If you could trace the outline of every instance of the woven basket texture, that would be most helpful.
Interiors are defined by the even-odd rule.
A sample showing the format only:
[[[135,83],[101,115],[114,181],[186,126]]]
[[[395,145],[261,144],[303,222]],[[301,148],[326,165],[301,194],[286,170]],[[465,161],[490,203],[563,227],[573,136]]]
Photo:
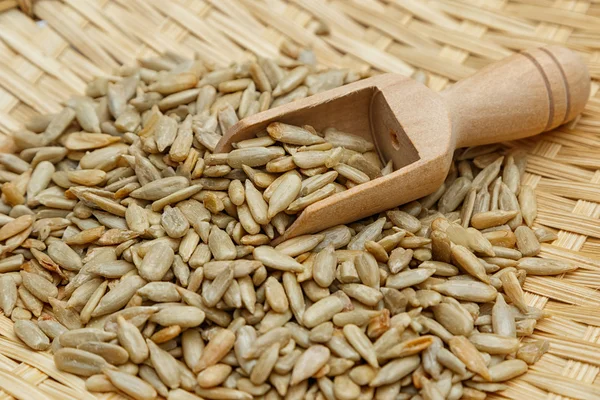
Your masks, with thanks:
[[[600,256],[600,97],[597,93],[600,76],[600,0],[367,0],[231,0],[0,0],[0,140],[7,144],[7,137],[23,128],[24,121],[34,114],[56,112],[73,93],[81,93],[93,77],[110,73],[121,64],[134,64],[138,58],[169,54],[201,58],[221,66],[253,56],[279,57],[282,49],[289,52],[301,47],[312,48],[321,65],[409,75],[425,73],[432,90],[441,90],[486,65],[522,49],[553,43],[571,47],[584,57],[594,80],[590,100],[583,113],[575,122],[535,138],[507,144],[527,150],[530,155],[524,183],[535,187],[538,198],[538,224],[558,231],[557,241],[542,245],[541,257],[561,259],[578,263],[579,269],[560,277],[528,277],[524,286],[528,303],[545,309],[549,316],[538,324],[533,337],[549,340],[552,348],[525,376],[510,382],[508,390],[488,397],[492,399],[527,399],[600,398]],[[0,399],[124,399],[118,394],[93,395],[85,390],[83,379],[56,370],[50,354],[29,351],[13,334],[12,321],[0,314]]]

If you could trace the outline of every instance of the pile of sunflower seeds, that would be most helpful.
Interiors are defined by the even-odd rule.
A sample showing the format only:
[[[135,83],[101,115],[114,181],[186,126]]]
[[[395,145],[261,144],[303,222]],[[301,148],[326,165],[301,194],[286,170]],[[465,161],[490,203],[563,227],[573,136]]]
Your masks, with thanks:
[[[35,117],[15,139],[20,155],[1,154],[0,253],[0,309],[14,321],[14,334],[33,350],[51,350],[58,369],[86,377],[86,388],[96,392],[120,392],[141,400],[163,396],[170,400],[215,399],[478,399],[507,387],[504,382],[522,374],[548,350],[548,342],[528,339],[544,312],[527,305],[522,288],[526,275],[552,275],[572,271],[575,267],[560,261],[537,258],[541,242],[557,239],[553,231],[531,228],[537,212],[533,188],[520,184],[525,167],[525,155],[490,145],[458,151],[445,183],[432,195],[364,220],[270,245],[291,224],[296,214],[313,202],[391,172],[391,165],[381,165],[370,143],[331,127],[319,133],[311,127],[274,123],[255,138],[238,143],[229,154],[212,154],[223,132],[245,116],[361,78],[358,74],[342,70],[316,71],[310,64],[281,66],[267,59],[211,71],[198,61],[174,62],[169,59],[142,60],[141,67],[123,67],[116,76],[94,80],[83,97],[73,97],[59,114]]]

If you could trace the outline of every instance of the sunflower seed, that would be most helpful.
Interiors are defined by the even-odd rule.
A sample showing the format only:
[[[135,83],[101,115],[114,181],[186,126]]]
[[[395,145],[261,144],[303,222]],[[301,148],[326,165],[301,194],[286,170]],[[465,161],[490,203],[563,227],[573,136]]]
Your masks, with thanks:
[[[516,241],[517,247],[523,256],[529,257],[537,255],[541,249],[540,244],[537,238],[534,233],[529,227],[525,226],[519,226],[515,231]]]
[[[18,320],[13,324],[14,332],[18,338],[22,340],[27,346],[34,350],[38,350],[39,351],[48,349],[50,346],[50,342],[48,338],[40,328],[34,322],[27,320]]]
[[[216,364],[233,348],[236,338],[234,333],[227,329],[221,329],[215,336],[211,338],[202,353],[200,358],[193,367],[194,372],[200,372],[211,366]]]
[[[54,362],[57,368],[62,371],[84,376],[89,376],[101,373],[104,370],[110,370],[110,365],[103,358],[95,354],[82,350],[71,348],[62,348],[54,353]]]
[[[177,305],[163,309],[154,314],[150,317],[150,321],[154,322],[165,327],[176,325],[185,328],[199,326],[204,321],[205,315],[203,311],[195,307],[187,306],[181,306]]]
[[[137,400],[147,400],[156,398],[157,392],[150,384],[135,376],[130,374],[106,368],[103,371],[108,377],[114,386],[128,395]]]
[[[137,290],[144,286],[147,282],[139,276],[133,275],[125,278],[115,286],[106,294],[102,298],[97,306],[92,313],[92,317],[97,317],[112,313],[119,310],[124,307],[135,294]]]
[[[482,376],[485,380],[490,381],[491,377],[483,357],[471,342],[463,336],[454,336],[449,342],[450,349],[453,354],[465,364],[468,369]]]

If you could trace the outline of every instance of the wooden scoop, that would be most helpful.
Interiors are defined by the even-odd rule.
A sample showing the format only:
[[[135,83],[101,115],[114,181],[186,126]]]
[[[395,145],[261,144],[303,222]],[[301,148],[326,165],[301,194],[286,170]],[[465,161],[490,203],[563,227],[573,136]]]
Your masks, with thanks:
[[[318,131],[331,127],[363,137],[373,142],[384,166],[388,160],[393,160],[394,172],[329,197],[306,208],[278,241],[357,220],[417,199],[434,191],[445,181],[455,148],[509,141],[527,137],[550,130],[571,120],[582,111],[590,93],[590,77],[586,66],[580,57],[568,49],[556,46],[549,46],[519,53],[484,68],[471,77],[458,82],[440,94],[411,79],[395,74],[384,74],[328,91],[245,118],[230,129],[219,142],[215,152],[225,152],[232,149],[232,143],[251,138],[275,121],[298,125],[310,124]]]

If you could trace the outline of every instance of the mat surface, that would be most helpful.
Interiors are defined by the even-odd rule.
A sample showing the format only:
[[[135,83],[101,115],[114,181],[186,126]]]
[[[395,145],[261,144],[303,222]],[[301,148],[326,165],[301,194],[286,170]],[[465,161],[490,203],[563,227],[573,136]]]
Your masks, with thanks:
[[[248,58],[251,53],[276,58],[282,47],[291,53],[298,47],[311,47],[322,65],[405,74],[427,73],[431,89],[440,90],[480,68],[515,51],[549,43],[565,45],[579,52],[588,64],[594,81],[589,105],[577,122],[530,140],[507,144],[528,150],[530,157],[525,183],[536,187],[539,213],[537,223],[558,230],[558,241],[543,245],[541,256],[576,261],[580,269],[561,277],[528,277],[525,286],[528,303],[545,309],[552,316],[539,323],[534,336],[551,341],[551,350],[524,376],[510,383],[510,389],[490,397],[497,399],[560,399],[560,394],[589,399],[600,398],[600,292],[600,172],[600,99],[597,95],[600,72],[600,0],[333,0],[126,0],[70,0],[58,1],[0,0],[0,30],[0,134],[9,135],[23,127],[23,123],[33,114],[55,112],[70,95],[83,91],[88,80],[111,71],[120,64],[132,64],[137,59],[167,52],[209,60],[220,66]],[[84,389],[83,379],[57,371],[50,355],[28,351],[13,334],[12,322],[0,313],[0,399],[96,399]],[[114,394],[100,394],[101,399],[123,398]]]

